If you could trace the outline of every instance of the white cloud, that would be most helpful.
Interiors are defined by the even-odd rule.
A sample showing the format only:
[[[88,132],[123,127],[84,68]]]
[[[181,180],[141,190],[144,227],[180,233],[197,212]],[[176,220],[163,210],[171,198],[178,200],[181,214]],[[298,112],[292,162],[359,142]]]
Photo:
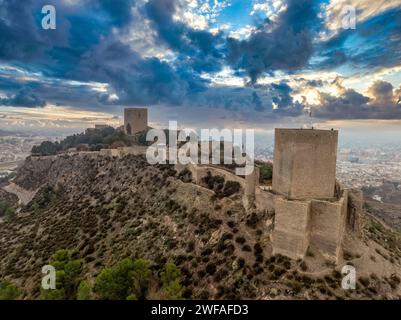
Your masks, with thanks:
[[[267,0],[269,1],[254,3],[251,13],[249,14],[254,16],[257,12],[261,11],[265,13],[266,17],[273,21],[275,21],[277,18],[280,12],[284,11],[286,9],[286,5],[284,1],[282,0]]]
[[[246,26],[239,29],[230,31],[229,33],[229,37],[241,40],[248,38],[256,29],[255,27],[250,25],[246,25]]]
[[[208,0],[181,0],[181,4],[178,8],[176,15],[174,17],[175,20],[183,22],[195,29],[204,30],[210,27],[210,25],[215,23],[217,18],[222,11],[227,7],[231,5],[230,1],[226,0],[216,0],[212,1]]]

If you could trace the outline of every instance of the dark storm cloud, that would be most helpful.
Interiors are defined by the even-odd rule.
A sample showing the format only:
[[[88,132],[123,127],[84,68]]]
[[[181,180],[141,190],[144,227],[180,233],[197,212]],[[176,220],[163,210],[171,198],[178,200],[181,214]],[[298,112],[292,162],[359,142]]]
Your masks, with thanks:
[[[46,103],[102,111],[115,110],[120,105],[183,105],[194,108],[199,107],[223,108],[229,111],[254,114],[258,117],[275,119],[288,116],[297,117],[303,113],[304,104],[294,101],[293,96],[303,90],[296,91],[286,82],[258,86],[257,80],[264,75],[280,71],[291,74],[308,69],[332,68],[348,62],[362,67],[389,66],[399,64],[401,56],[400,43],[400,9],[393,9],[371,18],[357,26],[357,30],[344,31],[323,44],[315,43],[317,34],[324,29],[320,16],[320,0],[287,0],[287,10],[282,11],[274,22],[267,21],[246,40],[227,39],[223,33],[213,34],[206,30],[196,30],[173,17],[185,9],[185,0],[83,0],[77,5],[67,5],[62,1],[50,1],[57,7],[57,30],[46,31],[41,28],[41,6],[50,2],[43,0],[0,0],[0,61],[26,71],[28,76],[35,73],[35,80],[27,80],[20,74],[0,70],[1,105],[12,106],[43,107]],[[371,99],[353,90],[344,88],[339,98],[321,92],[321,108],[316,109],[316,116],[331,118],[367,118],[375,116],[385,118],[400,118],[399,105],[394,102],[401,94],[386,83],[375,83],[370,90]],[[165,60],[142,54],[133,42],[127,42],[133,32],[140,34],[139,30],[131,28],[135,22],[150,27],[148,40],[156,53],[168,49],[174,55]],[[209,79],[217,72],[229,65],[238,77],[250,78],[251,82],[243,87],[212,85]],[[301,88],[307,87],[317,89],[326,84],[320,79],[308,80],[296,79]],[[371,50],[360,48],[350,47],[350,42],[356,40],[366,43]],[[93,82],[108,84],[107,92],[93,90]],[[323,62],[318,65],[311,65],[311,57],[318,57]]]
[[[46,102],[37,96],[29,90],[22,90],[13,96],[9,96],[5,98],[0,98],[0,106],[6,106],[27,107],[27,108],[44,107],[46,104]]]
[[[196,72],[215,72],[221,70],[223,56],[221,50],[217,47],[225,43],[221,35],[222,34],[214,35],[207,31],[200,30],[196,30],[188,26],[181,22],[174,21],[173,17],[181,3],[180,1],[172,0],[151,0],[145,4],[145,13],[152,22],[153,26],[157,32],[159,42],[166,45],[172,50],[179,54],[178,60],[188,68],[192,68]]]
[[[31,13],[32,1],[30,0],[25,1],[13,0],[0,0],[0,33],[1,37],[0,46],[0,59],[9,60],[28,60],[38,55],[42,50],[40,46],[41,40],[38,35],[34,32],[35,28],[34,18]]]
[[[295,117],[303,114],[304,105],[295,101],[291,95],[294,91],[289,87],[287,83],[283,81],[277,84],[268,84],[252,86],[248,86],[241,88],[237,87],[219,86],[211,88],[206,91],[192,97],[192,101],[187,101],[194,106],[216,108],[223,108],[229,111],[239,112],[243,118],[247,112],[246,119],[251,120],[258,121],[258,118],[276,120],[282,117]]]
[[[394,89],[391,83],[384,81],[378,80],[380,81],[375,81],[371,87],[369,89],[369,93],[373,96],[375,97],[375,102],[378,104],[386,105],[390,105],[394,103],[394,94],[393,89]]]
[[[118,104],[157,104],[161,103],[170,104],[180,104],[187,93],[193,91],[200,91],[205,89],[205,81],[193,74],[185,71],[178,68],[174,68],[167,63],[155,58],[143,58],[131,50],[129,46],[118,41],[106,40],[96,47],[83,58],[74,76],[87,80],[109,83],[116,92],[120,98]]]
[[[377,81],[372,84],[368,91],[372,97],[370,98],[359,93],[351,89],[346,89],[340,85],[342,89],[340,96],[335,96],[325,93],[320,93],[320,106],[313,109],[313,115],[320,118],[333,119],[401,119],[401,105],[398,104],[395,98],[393,86],[389,83],[384,81]]]
[[[265,73],[271,73],[278,70],[289,72],[296,71],[306,66],[313,53],[313,49],[312,40],[321,23],[319,16],[319,11],[320,5],[319,1],[307,0],[289,0],[287,9],[281,13],[276,24],[267,21],[265,25],[257,30],[249,39],[241,41],[234,39],[228,39],[228,46],[229,50],[228,57],[228,61],[233,68],[246,70],[253,83],[261,76]]]
[[[119,103],[124,104],[156,104],[160,103],[179,104],[185,95],[205,89],[206,81],[201,79],[196,72],[192,72],[186,61],[182,60],[176,65],[171,65],[156,58],[143,58],[130,47],[119,40],[119,32],[125,32],[121,28],[131,21],[130,9],[136,2],[128,0],[115,1],[105,0],[86,0],[77,9],[63,8],[61,1],[56,3],[58,18],[58,24],[64,25],[63,34],[67,34],[68,42],[60,38],[55,42],[47,36],[54,33],[41,30],[39,21],[36,23],[29,11],[40,12],[41,5],[27,1],[23,6],[21,1],[11,1],[1,12],[10,19],[10,25],[5,32],[9,37],[18,41],[17,50],[7,49],[14,43],[4,45],[0,42],[0,59],[7,60],[17,60],[19,64],[29,63],[29,68],[40,71],[47,77],[55,77],[59,79],[81,81],[95,81],[109,84],[113,93],[117,93],[120,98]],[[194,31],[190,34],[199,49],[199,55],[196,61],[192,59],[190,64],[196,69],[215,68],[215,63],[208,58],[207,34],[198,34]],[[106,105],[111,104],[108,94],[98,94],[98,102]],[[21,12],[26,15],[25,24],[18,28],[17,13]],[[70,96],[70,105],[78,105],[82,102],[77,96]],[[78,93],[88,94],[88,103],[93,100],[93,94],[85,88]],[[54,102],[64,104],[67,95],[60,95],[59,99],[55,98]],[[34,57],[29,47],[40,48]],[[66,91],[73,91],[77,91],[77,87]],[[29,40],[24,42],[24,36]],[[189,58],[191,52],[186,52]],[[57,28],[55,35],[59,32]]]

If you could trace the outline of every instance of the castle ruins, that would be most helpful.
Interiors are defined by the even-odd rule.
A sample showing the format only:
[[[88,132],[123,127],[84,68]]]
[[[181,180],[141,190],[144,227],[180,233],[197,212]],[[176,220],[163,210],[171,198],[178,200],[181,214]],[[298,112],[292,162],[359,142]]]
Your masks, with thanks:
[[[223,166],[190,163],[185,165],[179,163],[175,165],[176,172],[180,172],[186,169],[191,172],[192,182],[196,184],[201,184],[203,178],[210,174],[222,176],[226,180],[239,182],[243,191],[243,204],[246,212],[251,212],[255,209],[259,212],[268,212],[273,218],[266,222],[266,227],[271,229],[270,237],[273,253],[282,255],[295,259],[303,259],[311,247],[320,252],[327,260],[337,263],[340,257],[342,240],[346,229],[357,234],[360,229],[360,216],[362,211],[363,195],[361,191],[342,189],[340,185],[336,180],[336,168],[338,137],[338,130],[293,129],[275,129],[274,165],[272,187],[268,188],[259,185],[259,168],[255,166],[253,172],[249,175],[244,177],[238,176]],[[127,108],[124,113],[124,129],[128,136],[146,130],[148,126],[147,108]],[[75,152],[82,155],[87,154],[114,157],[123,157],[130,154],[135,155],[145,155],[148,147],[137,145],[129,147],[122,147],[115,149],[103,149],[98,152]]]

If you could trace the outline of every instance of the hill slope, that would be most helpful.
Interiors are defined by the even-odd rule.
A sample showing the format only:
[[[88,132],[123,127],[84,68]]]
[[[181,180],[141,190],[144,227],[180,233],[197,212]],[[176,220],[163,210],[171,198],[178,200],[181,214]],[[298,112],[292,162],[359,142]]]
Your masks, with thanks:
[[[127,156],[122,158],[82,155],[28,158],[13,182],[26,189],[33,190],[40,188],[33,200],[15,217],[0,223],[0,277],[11,281],[24,290],[24,298],[39,298],[41,270],[56,250],[64,248],[74,250],[84,263],[83,275],[91,284],[103,267],[110,266],[127,257],[151,259],[156,265],[163,265],[168,261],[173,261],[181,270],[185,298],[279,299],[366,298],[400,298],[399,280],[401,276],[401,242],[399,234],[387,229],[367,215],[363,217],[364,227],[362,239],[348,233],[344,240],[344,260],[336,267],[330,264],[312,247],[305,261],[292,261],[284,257],[271,255],[270,234],[274,217],[273,213],[255,211],[246,213],[241,202],[241,191],[228,197],[216,197],[215,191],[180,180],[172,166],[166,165],[150,166],[142,156]],[[357,290],[341,290],[341,267],[348,262],[356,267],[358,278]]]

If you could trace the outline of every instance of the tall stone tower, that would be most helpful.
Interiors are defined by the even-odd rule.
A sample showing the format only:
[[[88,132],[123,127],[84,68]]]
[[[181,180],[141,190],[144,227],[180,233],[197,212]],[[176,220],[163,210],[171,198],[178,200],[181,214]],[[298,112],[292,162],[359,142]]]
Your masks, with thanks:
[[[125,108],[124,111],[124,127],[125,133],[129,135],[133,135],[139,132],[146,130],[148,126],[148,113],[147,108]]]
[[[348,195],[346,189],[340,196],[335,193],[336,181],[336,164],[338,137],[338,131],[330,130],[296,129],[275,129],[275,147],[273,175],[273,191],[275,195],[275,222],[272,236],[273,254],[281,254],[296,259],[303,259],[309,247],[312,246],[317,249],[328,259],[337,262],[339,258],[346,220]]]
[[[328,199],[333,198],[335,193],[336,175],[337,146],[338,142],[338,131],[332,130],[296,129],[275,129],[275,136],[274,164],[273,177],[273,191],[284,196],[289,199]]]

